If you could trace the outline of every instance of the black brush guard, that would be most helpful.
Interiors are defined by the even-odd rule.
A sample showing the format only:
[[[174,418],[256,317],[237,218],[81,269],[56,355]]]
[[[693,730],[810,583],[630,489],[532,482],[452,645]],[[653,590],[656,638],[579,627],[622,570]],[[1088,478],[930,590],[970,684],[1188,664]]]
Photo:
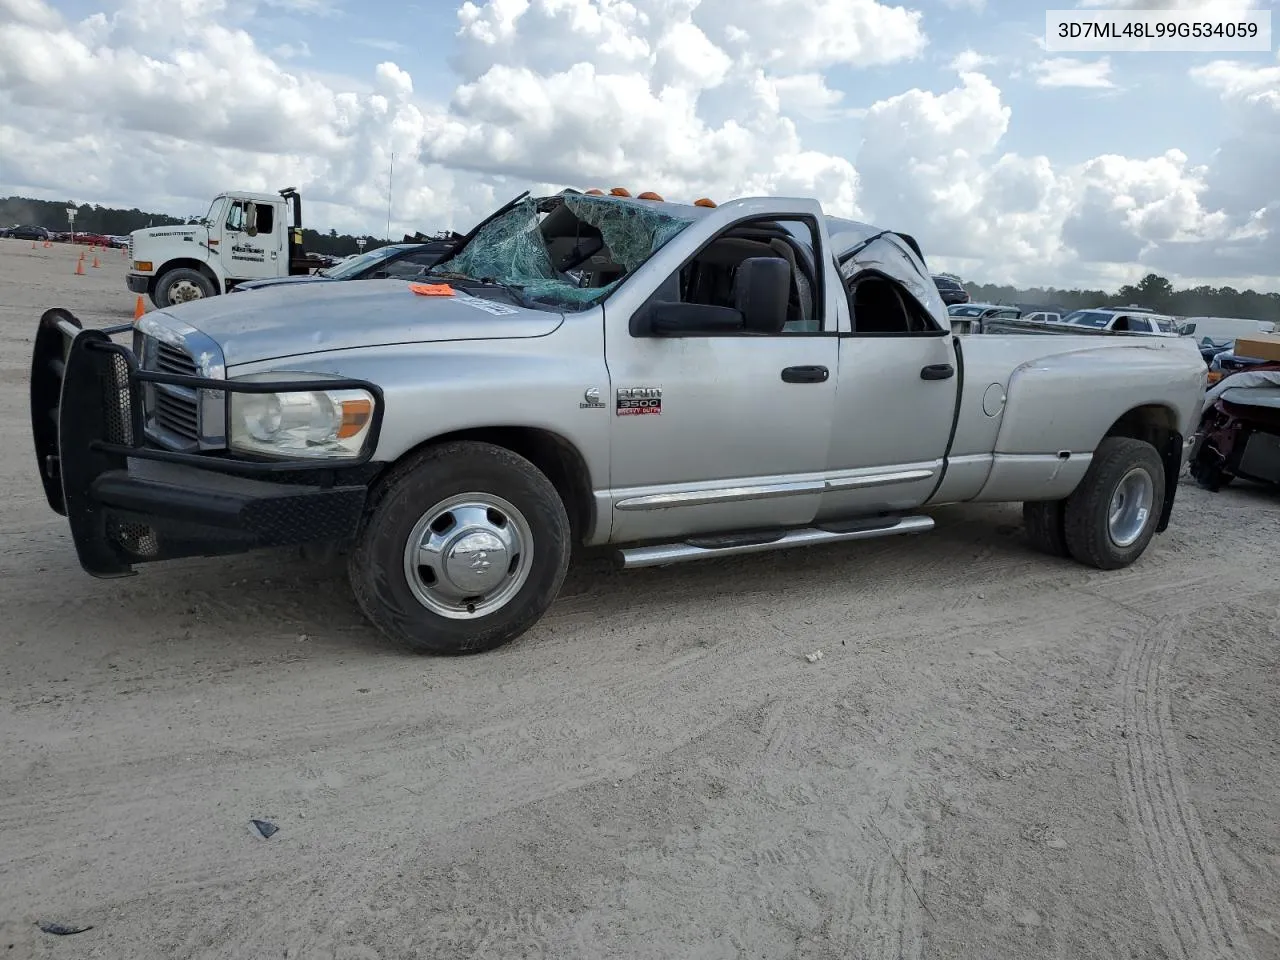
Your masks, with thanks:
[[[81,567],[93,576],[105,578],[133,575],[133,564],[193,556],[214,556],[311,542],[348,540],[357,532],[366,501],[371,458],[381,423],[382,393],[374,384],[356,380],[237,382],[141,370],[132,351],[110,337],[134,330],[131,325],[88,330],[67,310],[53,309],[42,315],[33,350],[30,383],[32,431],[42,484],[51,509],[67,517]],[[375,396],[372,424],[359,458],[342,461],[339,469],[333,461],[254,459],[225,452],[183,453],[160,448],[145,438],[142,387],[147,382],[221,391],[229,406],[230,394],[362,389]]]

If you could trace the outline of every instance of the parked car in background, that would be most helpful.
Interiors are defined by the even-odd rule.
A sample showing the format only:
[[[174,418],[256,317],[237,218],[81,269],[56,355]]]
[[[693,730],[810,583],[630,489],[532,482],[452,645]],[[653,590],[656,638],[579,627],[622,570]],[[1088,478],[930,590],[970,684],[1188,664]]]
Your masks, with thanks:
[[[950,305],[947,312],[951,318],[951,328],[953,333],[960,335],[982,333],[984,320],[993,319],[1019,319],[1022,315],[1021,310],[1013,306],[976,303]]]
[[[1023,315],[1022,319],[1035,322],[1057,323],[1061,321],[1061,314],[1057,312],[1041,311],[1034,311]]]
[[[46,228],[34,225],[17,225],[0,230],[0,236],[16,239],[21,239],[37,241],[43,241],[51,239],[51,234]]]
[[[299,283],[393,278],[408,279],[420,276],[454,246],[451,241],[431,241],[424,243],[410,243],[390,244],[338,261],[332,265],[311,274],[269,278],[238,283],[231,292],[260,289]]]
[[[1156,314],[1139,307],[1113,308],[1108,307],[1073,311],[1060,321],[1065,324],[1110,331],[1173,337],[1179,336],[1174,320],[1170,317]]]
[[[970,302],[970,295],[958,279],[941,275],[932,275],[932,279],[944,305],[962,304]]]

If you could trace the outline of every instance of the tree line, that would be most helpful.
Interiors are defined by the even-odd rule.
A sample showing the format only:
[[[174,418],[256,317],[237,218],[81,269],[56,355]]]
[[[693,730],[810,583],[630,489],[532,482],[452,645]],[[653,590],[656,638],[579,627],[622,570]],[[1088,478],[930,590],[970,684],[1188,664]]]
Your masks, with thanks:
[[[1169,280],[1150,272],[1136,284],[1122,286],[1116,291],[1044,288],[1019,289],[1013,286],[976,283],[961,280],[974,302],[1008,304],[1067,312],[1101,306],[1143,306],[1160,313],[1178,317],[1209,316],[1239,318],[1273,322],[1280,326],[1280,293],[1263,293],[1252,290],[1238,290],[1230,286],[1216,287],[1206,285],[1176,290]]]
[[[975,302],[1015,304],[1024,307],[1047,308],[1064,312],[1106,305],[1137,305],[1174,316],[1217,316],[1267,320],[1280,324],[1280,293],[1267,293],[1224,287],[1201,286],[1178,290],[1164,277],[1149,273],[1136,284],[1122,286],[1116,291],[1044,288],[1036,287],[1027,289],[961,280]],[[59,231],[68,229],[67,206],[76,206],[75,230],[108,235],[124,235],[141,228],[182,224],[187,220],[167,215],[144,212],[136,208],[125,210],[96,205],[7,197],[0,200],[0,225],[32,224]],[[329,256],[344,256],[358,252],[356,237],[331,230],[325,233],[304,227],[303,239],[306,250]],[[394,241],[368,237],[365,249],[374,249]],[[420,233],[403,239],[434,239],[450,236],[446,231],[428,236]]]

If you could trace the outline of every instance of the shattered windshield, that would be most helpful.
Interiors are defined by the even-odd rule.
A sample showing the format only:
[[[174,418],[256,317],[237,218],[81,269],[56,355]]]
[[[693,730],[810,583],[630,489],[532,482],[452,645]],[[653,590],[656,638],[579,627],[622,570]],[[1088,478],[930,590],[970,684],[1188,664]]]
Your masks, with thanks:
[[[622,280],[692,222],[693,218],[681,218],[639,202],[577,194],[566,194],[543,200],[527,198],[480,229],[469,242],[451,258],[428,271],[428,275],[465,284],[468,280],[481,286],[471,292],[483,295],[484,285],[508,290],[516,301],[531,307],[582,310],[605,298]]]

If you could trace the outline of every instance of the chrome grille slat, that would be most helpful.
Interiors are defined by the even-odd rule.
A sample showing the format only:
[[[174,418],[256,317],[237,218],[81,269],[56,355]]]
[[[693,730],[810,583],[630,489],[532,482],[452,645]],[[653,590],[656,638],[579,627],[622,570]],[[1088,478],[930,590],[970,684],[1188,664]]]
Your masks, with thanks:
[[[153,384],[147,392],[148,396],[146,415],[149,426],[161,435],[166,446],[177,446],[184,449],[194,449],[199,446],[200,428],[197,392],[189,388],[170,384]],[[180,346],[160,340],[153,340],[150,346],[148,368],[160,372],[183,376],[199,376],[199,370],[193,357]]]

